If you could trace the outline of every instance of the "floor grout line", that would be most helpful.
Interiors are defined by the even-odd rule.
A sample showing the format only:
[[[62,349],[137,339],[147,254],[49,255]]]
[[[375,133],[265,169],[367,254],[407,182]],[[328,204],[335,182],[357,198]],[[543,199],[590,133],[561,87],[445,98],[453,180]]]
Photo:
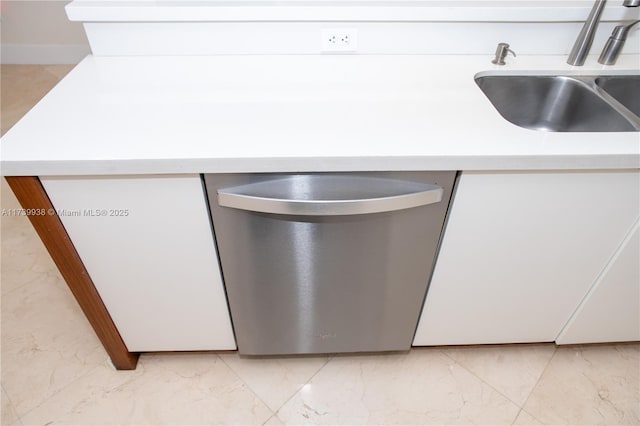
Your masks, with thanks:
[[[557,345],[554,345],[554,351],[542,370],[542,371],[536,382],[532,387],[524,402],[521,405],[513,400],[491,384],[486,381],[481,377],[477,374],[453,358],[453,357],[446,353],[445,349],[440,349],[441,352],[457,365],[464,369],[475,377],[483,383],[488,386],[519,408],[518,412],[511,423],[512,426],[518,418],[521,412],[524,411],[539,422],[543,423],[538,419],[525,410],[524,407],[534,389],[535,389],[544,373],[548,367],[549,364],[555,355],[557,350]]]
[[[0,384],[2,391],[6,397],[14,413],[17,418],[20,425],[23,425],[22,419],[17,410],[9,394],[5,389],[3,384]]]
[[[454,363],[465,370],[483,383],[488,386],[502,396],[521,410],[523,408],[519,404],[514,401],[509,397],[489,383],[465,366],[446,353],[444,349],[440,349],[440,351]],[[513,420],[517,419],[517,415]]]
[[[265,426],[270,420],[274,418],[274,415],[277,419],[277,416],[274,412],[266,421],[262,423],[262,426]]]
[[[520,416],[521,412],[522,414],[523,408],[521,407],[519,407],[519,410],[513,421],[511,422],[511,426],[514,426],[516,421],[517,421]]]
[[[521,411],[523,411],[542,424],[545,424],[539,419],[533,415],[524,408],[529,400],[531,396],[537,387],[547,371],[552,361],[555,357],[559,349],[558,345],[554,345],[554,351],[552,355],[547,363],[543,369],[538,379],[527,396],[527,397],[523,403]]]
[[[57,395],[68,388],[79,380],[84,378],[106,363],[107,365],[109,362],[108,356],[105,357],[102,362],[96,365],[85,373],[79,376],[55,391],[52,394],[45,398],[36,405],[30,409],[23,414],[19,414],[16,410],[16,413],[20,419],[22,424],[22,419],[32,412],[40,407]]]
[[[215,356],[237,377],[258,400],[271,412],[271,415],[263,424],[267,422],[276,414],[262,398],[258,394],[231,366],[218,354]],[[235,354],[239,356],[237,352]]]
[[[272,413],[271,417],[265,421],[265,423],[269,421],[274,415],[283,423],[284,423],[278,415],[279,410],[285,405],[294,397],[295,397],[305,385],[309,384],[318,373],[335,357],[332,355],[328,356],[326,361],[318,369],[306,382],[299,387],[274,411],[269,407],[266,403],[246,381],[227,363],[225,362],[223,358],[218,355],[217,356],[251,391]]]
[[[308,384],[310,384],[313,379],[320,371],[324,369],[329,362],[334,359],[335,355],[330,355],[325,362],[310,378],[291,395],[287,400],[283,402],[280,406],[274,413],[283,424],[284,422],[278,415],[279,411],[293,398],[302,390],[302,388]]]
[[[4,297],[12,295],[18,291],[16,290],[18,290],[22,289],[31,284],[37,281],[42,280],[42,276],[40,275],[47,275],[51,273],[51,272],[47,272],[43,271],[42,273],[39,273],[39,276],[34,277],[31,279],[20,284],[14,288],[3,293],[1,293],[1,296]],[[63,280],[58,271],[56,270],[52,272],[55,272],[58,276],[56,277],[61,280]],[[1,278],[1,274],[0,272],[0,276]]]

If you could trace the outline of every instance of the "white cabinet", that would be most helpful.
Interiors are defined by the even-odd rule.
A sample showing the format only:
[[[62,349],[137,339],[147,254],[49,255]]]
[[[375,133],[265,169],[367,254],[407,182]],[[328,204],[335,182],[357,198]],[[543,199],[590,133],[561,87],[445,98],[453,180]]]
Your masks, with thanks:
[[[554,341],[618,248],[640,214],[640,176],[638,171],[608,171],[604,172],[471,172],[462,174],[452,206],[441,248],[414,341],[414,345],[475,344]],[[631,268],[621,264],[619,273],[626,276]]]
[[[46,190],[130,352],[149,351],[210,350],[236,349],[201,179],[199,175],[176,176],[70,177],[42,177],[41,181]]]
[[[569,344],[603,342],[634,341],[640,341],[640,225],[637,221],[634,226],[596,282],[557,339],[557,344]]]

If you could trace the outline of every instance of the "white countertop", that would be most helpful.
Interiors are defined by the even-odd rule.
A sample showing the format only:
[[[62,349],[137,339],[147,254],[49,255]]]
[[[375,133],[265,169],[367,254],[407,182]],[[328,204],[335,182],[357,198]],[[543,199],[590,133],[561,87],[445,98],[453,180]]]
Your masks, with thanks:
[[[511,74],[547,72],[587,74],[640,73],[640,60],[637,55],[623,55],[614,68],[598,65],[592,56],[584,67],[574,68],[566,65],[564,56],[518,56],[503,67],[493,66],[487,56],[396,55],[378,56],[354,55],[314,55],[305,56],[88,57],[2,138],[1,169],[2,175],[70,175],[159,174],[221,172],[411,170],[445,170],[606,169],[640,168],[640,132],[596,133],[547,133],[517,127],[503,119],[473,81],[476,73],[489,71]]]

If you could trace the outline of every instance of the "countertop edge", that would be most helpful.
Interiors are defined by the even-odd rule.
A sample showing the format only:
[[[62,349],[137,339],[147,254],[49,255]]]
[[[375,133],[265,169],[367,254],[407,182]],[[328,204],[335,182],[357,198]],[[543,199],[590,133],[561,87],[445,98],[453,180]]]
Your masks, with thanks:
[[[538,132],[517,127],[502,118],[474,83],[473,77],[488,72],[483,56],[304,57],[270,56],[263,57],[95,58],[89,56],[1,138],[0,176],[50,176],[172,174],[243,172],[311,172],[423,170],[579,170],[640,169],[640,134],[627,132],[613,133]],[[545,73],[558,63],[558,57],[521,56],[503,69],[492,70],[497,74]],[[617,73],[637,72],[633,54],[609,71]],[[602,72],[595,65],[588,65],[581,73]],[[344,111],[354,112],[347,121],[342,119]],[[323,122],[333,122],[334,126],[317,126]],[[579,70],[568,69],[561,72],[573,74]],[[260,73],[250,72],[260,64]],[[189,72],[189,81],[179,77]]]
[[[0,161],[0,176],[71,176],[94,175],[137,175],[214,173],[325,172],[341,172],[429,170],[433,171],[448,170],[483,171],[564,170],[621,170],[640,169],[640,154],[634,155],[625,154],[621,155],[558,155],[488,156],[484,157],[472,156],[416,156],[380,157],[312,157],[264,158],[172,159],[150,159],[67,161]]]

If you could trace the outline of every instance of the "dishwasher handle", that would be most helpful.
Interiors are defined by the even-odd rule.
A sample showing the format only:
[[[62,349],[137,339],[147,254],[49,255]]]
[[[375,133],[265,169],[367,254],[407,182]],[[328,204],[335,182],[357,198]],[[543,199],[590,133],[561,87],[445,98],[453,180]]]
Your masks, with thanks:
[[[326,216],[369,214],[402,210],[437,203],[442,200],[443,190],[441,186],[385,178],[350,176],[297,175],[289,177],[264,181],[217,190],[218,202],[220,206],[249,211],[283,215]]]

